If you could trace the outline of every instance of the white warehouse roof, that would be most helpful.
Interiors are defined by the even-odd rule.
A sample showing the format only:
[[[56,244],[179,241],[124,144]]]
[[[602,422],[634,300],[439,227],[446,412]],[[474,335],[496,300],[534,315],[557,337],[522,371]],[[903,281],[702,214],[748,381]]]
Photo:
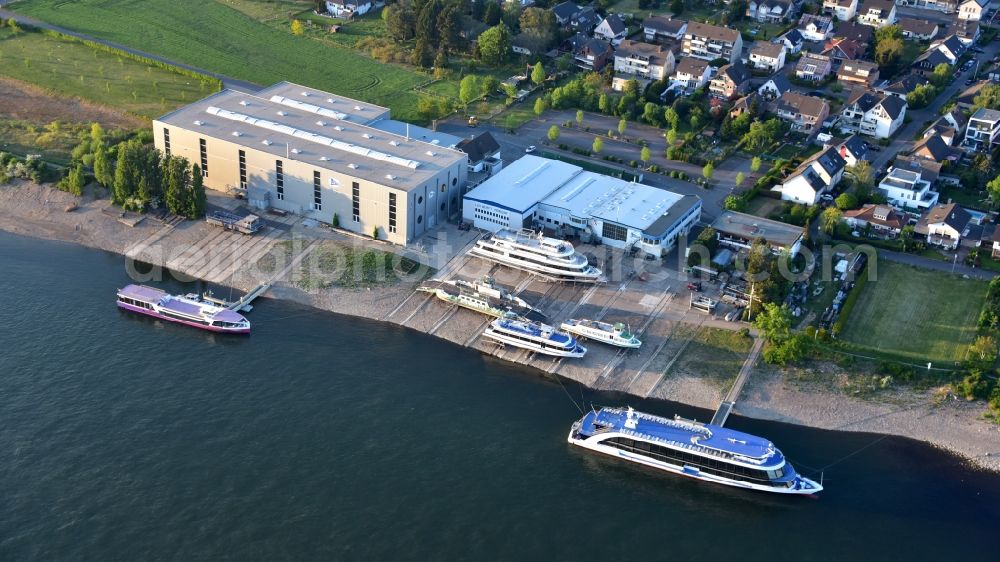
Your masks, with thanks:
[[[532,155],[526,155],[501,169],[499,173],[484,182],[466,194],[465,199],[477,201],[522,214],[526,213],[560,186],[582,172],[582,169],[571,164]]]

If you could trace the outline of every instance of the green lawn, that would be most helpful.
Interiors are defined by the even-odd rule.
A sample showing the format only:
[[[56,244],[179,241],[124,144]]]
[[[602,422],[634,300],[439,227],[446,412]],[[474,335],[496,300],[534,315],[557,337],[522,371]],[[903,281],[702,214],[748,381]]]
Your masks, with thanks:
[[[337,39],[319,40],[311,36],[312,31],[301,37],[293,36],[278,16],[302,7],[302,2],[282,2],[272,7],[248,0],[237,0],[235,9],[221,2],[198,0],[79,0],[72,2],[52,2],[48,0],[23,0],[11,5],[16,11],[57,25],[133,47],[205,69],[264,85],[287,80],[390,107],[395,118],[420,121],[417,105],[420,95],[412,91],[413,87],[428,80],[427,76],[401,66],[380,63],[351,49],[338,46]]]
[[[735,331],[713,328],[701,327],[670,369],[669,375],[686,375],[707,379],[724,392],[728,391],[735,379],[752,346],[752,339],[741,335]]]
[[[203,97],[216,90],[215,84],[89,47],[80,42],[64,40],[38,33],[22,32],[16,35],[7,30],[0,30],[0,74],[39,86],[56,93],[81,98],[145,117],[155,117],[175,108]]]
[[[877,277],[869,280],[853,309],[840,338],[860,350],[882,352],[922,362],[927,361],[950,363],[964,359],[967,345],[975,338],[977,317],[984,303],[987,285],[984,281],[962,278],[942,272],[915,268],[911,266],[878,260]]]

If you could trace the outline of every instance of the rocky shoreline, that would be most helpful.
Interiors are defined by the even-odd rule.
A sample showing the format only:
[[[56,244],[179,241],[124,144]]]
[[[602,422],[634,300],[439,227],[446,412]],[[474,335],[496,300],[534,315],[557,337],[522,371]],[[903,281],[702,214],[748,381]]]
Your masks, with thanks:
[[[852,397],[816,381],[803,381],[765,365],[756,367],[735,409],[738,415],[785,422],[825,429],[899,435],[923,441],[964,457],[980,468],[1000,472],[1000,426],[982,419],[984,404],[942,398],[934,391],[916,392],[908,389],[886,390],[873,397],[863,399]],[[0,230],[31,237],[68,242],[125,255],[162,230],[164,225],[150,218],[130,227],[103,210],[108,201],[89,197],[79,199],[49,187],[17,181],[0,187]],[[269,296],[290,300],[328,311],[382,321],[413,291],[414,283],[405,283],[379,288],[331,288],[308,292],[287,282],[275,285]],[[713,410],[721,398],[723,390],[703,379],[688,376],[672,379],[668,399]],[[232,272],[228,283],[238,289],[248,290],[262,281],[260,268]],[[171,236],[170,243],[192,248],[206,233],[193,225]],[[468,333],[469,326],[460,324],[434,335],[462,344]],[[604,390],[597,382],[570,376],[582,384]],[[67,206],[76,203],[77,209],[67,213]]]

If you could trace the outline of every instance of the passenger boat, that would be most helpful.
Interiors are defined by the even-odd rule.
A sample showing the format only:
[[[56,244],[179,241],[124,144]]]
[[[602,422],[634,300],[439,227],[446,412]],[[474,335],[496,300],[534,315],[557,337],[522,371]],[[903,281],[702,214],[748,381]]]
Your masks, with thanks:
[[[556,330],[551,326],[526,320],[505,318],[498,318],[487,327],[484,336],[504,344],[530,350],[542,354],[561,357],[583,357],[587,350],[570,335]]]
[[[498,300],[487,297],[473,291],[459,290],[452,292],[443,287],[421,287],[417,290],[431,293],[442,301],[475,311],[484,314],[496,317],[518,317],[517,312],[510,306]]]
[[[238,313],[191,296],[181,296],[171,295],[157,288],[141,285],[130,284],[117,291],[117,304],[119,308],[148,315],[157,318],[216,332],[245,334],[250,332],[250,323],[245,317]]]
[[[601,271],[589,264],[585,256],[575,251],[573,245],[567,242],[543,236],[541,232],[523,230],[516,232],[505,228],[493,234],[488,234],[476,242],[475,246],[469,250],[470,254],[490,261],[536,274],[550,280],[557,281],[593,283],[604,281]]]
[[[581,319],[570,319],[560,324],[561,329],[572,334],[619,347],[628,348],[637,348],[641,347],[641,341],[630,332],[624,324],[620,323],[613,324],[591,320]]]
[[[628,409],[607,407],[590,412],[574,423],[568,437],[569,443],[656,469],[701,480],[740,488],[787,494],[814,494],[823,490],[822,485],[797,473],[777,448],[769,440],[714,425],[700,423],[675,416],[673,420]]]
[[[526,302],[526,301],[515,295],[505,288],[496,283],[492,277],[484,276],[474,281],[467,281],[458,279],[439,281],[443,284],[450,285],[459,289],[471,292],[485,298],[492,299],[515,308],[539,312]]]

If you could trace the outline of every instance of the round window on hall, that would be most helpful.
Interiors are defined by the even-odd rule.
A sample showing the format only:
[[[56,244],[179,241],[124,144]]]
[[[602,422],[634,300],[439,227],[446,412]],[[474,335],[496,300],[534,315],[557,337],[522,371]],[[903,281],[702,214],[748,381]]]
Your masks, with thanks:
[[[418,216],[416,221],[418,225],[422,223],[422,216]]]
[[[452,181],[452,186],[458,185],[457,184],[457,178],[453,178]]]
[[[422,204],[423,202],[423,197],[418,195],[417,204]]]

